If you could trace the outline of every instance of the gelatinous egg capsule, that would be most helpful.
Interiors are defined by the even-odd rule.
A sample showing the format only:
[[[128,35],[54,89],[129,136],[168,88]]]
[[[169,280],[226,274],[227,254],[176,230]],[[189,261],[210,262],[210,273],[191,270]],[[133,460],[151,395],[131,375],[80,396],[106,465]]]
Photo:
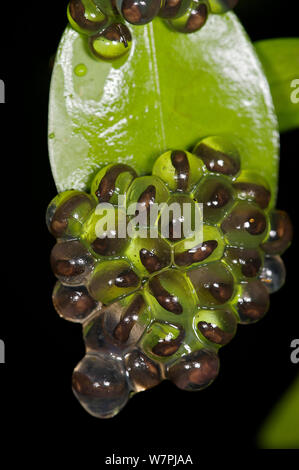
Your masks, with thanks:
[[[135,349],[130,353],[126,356],[125,361],[127,373],[129,374],[129,378],[136,392],[139,392],[153,387],[157,385],[162,381],[162,377],[161,372],[159,365],[150,358],[142,351],[139,349]]]
[[[189,7],[190,7],[191,1],[192,0],[163,0],[162,5],[162,6],[159,12],[159,16],[166,19],[172,19],[177,18],[185,14]]]
[[[219,308],[214,310],[201,310],[195,315],[193,323],[195,331],[198,332],[200,338],[202,338],[215,345],[223,346],[229,343],[235,335],[237,327],[237,320],[233,312],[227,309],[220,310]]]
[[[210,8],[212,13],[224,13],[232,9],[237,5],[239,0],[209,0]]]
[[[185,332],[183,327],[179,324],[167,322],[155,321],[149,327],[141,342],[142,348],[150,357],[158,361],[166,362],[171,357],[172,361],[176,357],[180,357],[182,353],[178,353],[183,343]]]
[[[176,270],[166,270],[152,277],[151,277],[148,283],[145,287],[145,296],[153,312],[154,317],[157,319],[168,321],[168,320],[175,321],[177,316],[184,314],[184,317],[192,316],[196,305],[196,298],[195,294],[191,289],[184,274]]]
[[[105,14],[98,8],[92,0],[71,0],[68,5],[67,12],[68,19],[71,25],[74,29],[80,33],[85,34],[93,34],[103,28],[107,22],[107,18]]]
[[[254,248],[264,241],[267,234],[269,221],[267,216],[263,211],[253,204],[246,202],[238,202],[224,220],[221,225],[221,228],[224,233],[228,243],[235,246],[250,248]]]
[[[102,351],[106,354],[117,355],[124,352],[134,344],[136,344],[142,335],[150,316],[147,306],[141,294],[136,293],[119,300],[106,307],[102,308],[98,315],[94,316],[84,324],[83,334],[87,352]]]
[[[79,285],[84,283],[93,269],[94,263],[93,258],[87,249],[77,240],[68,241],[57,243],[52,250],[50,260],[53,273],[62,283],[73,285]]]
[[[129,242],[126,229],[127,223],[127,218],[124,209],[117,209],[108,203],[100,203],[83,225],[81,233],[81,239],[88,247],[93,256],[98,259],[109,257],[113,257],[120,256],[124,251]]]
[[[270,213],[270,231],[268,240],[264,243],[261,246],[265,253],[270,255],[275,254],[283,254],[285,250],[289,247],[293,237],[293,230],[292,223],[287,213],[283,211],[279,210],[275,210]]]
[[[153,174],[161,178],[171,191],[186,192],[186,193],[191,191],[195,184],[197,184],[203,175],[202,165],[200,165],[198,159],[193,155],[191,153],[180,150],[174,150],[163,153],[155,162],[153,168]]]
[[[234,145],[226,138],[221,136],[210,136],[200,141],[193,150],[194,154],[201,158],[207,168],[210,172],[217,173],[229,176],[236,176],[240,170],[240,156],[238,151]]]
[[[127,190],[131,183],[137,176],[135,170],[129,166],[124,164],[112,164],[106,166],[99,171],[94,178],[91,185],[91,195],[97,203],[108,203],[118,205],[119,202],[118,197],[126,194]]]
[[[157,207],[168,200],[169,196],[169,191],[161,179],[156,176],[143,176],[135,179],[132,183],[128,191],[126,205],[127,203],[127,212],[131,219],[128,226],[128,233],[132,236],[137,235],[135,229],[138,225],[139,228],[150,228],[155,229],[159,212]],[[146,231],[144,235],[146,236]]]
[[[116,7],[116,0],[92,0],[97,7],[98,8],[104,13],[108,16],[118,16],[118,11]]]
[[[158,272],[165,268],[170,266],[171,262],[171,249],[169,244],[164,240],[160,238],[151,238],[148,232],[148,237],[144,238],[136,237],[131,241],[125,253],[127,258],[131,261],[139,275],[142,277],[147,277],[151,274]]]
[[[83,224],[95,206],[95,203],[89,195],[83,192],[73,190],[69,190],[58,194],[51,202],[47,208],[46,221],[50,233],[56,238],[73,237],[79,235]]]
[[[98,263],[89,281],[88,289],[93,298],[100,301],[104,304],[109,304],[124,296],[136,291],[140,286],[140,279],[130,266],[130,264],[123,260],[112,260],[108,261],[102,261]]]
[[[276,292],[284,285],[286,277],[286,271],[285,266],[281,257],[277,255],[273,256],[267,255],[269,256],[265,256],[263,268],[259,277],[260,281],[265,285],[267,289],[270,294]]]
[[[174,245],[174,264],[180,268],[195,266],[198,264],[204,264],[219,260],[223,257],[224,245],[223,238],[218,228],[204,224],[203,227],[203,234],[202,241],[198,233],[196,235],[193,239],[185,239]]]
[[[256,203],[263,210],[267,208],[270,202],[271,196],[270,188],[266,180],[256,172],[248,171],[246,170],[241,172],[241,173],[237,179],[233,184],[235,190],[239,199],[251,201]]]
[[[234,291],[234,280],[231,274],[222,262],[215,262],[204,266],[200,266],[196,268],[192,268],[187,271],[188,276],[197,293],[199,306],[207,307],[221,305],[229,301],[233,295]]]
[[[195,32],[199,30],[203,27],[207,20],[208,16],[208,7],[206,2],[199,2],[193,1],[190,7],[189,7],[184,15],[178,18],[170,19],[168,21],[169,25],[176,30],[182,33],[191,33]]]
[[[99,32],[99,33],[89,37],[88,44],[89,42],[89,47],[92,53],[97,59],[106,60],[113,60],[118,58],[129,52],[132,44],[132,38],[131,34],[129,30],[124,24],[119,23],[117,24],[113,24],[109,26],[103,31]]]
[[[67,286],[63,285],[58,281],[54,289],[52,298],[54,307],[59,315],[65,319],[74,322],[83,322],[95,309],[99,307],[98,303],[90,296],[87,290],[84,286]]]
[[[239,322],[243,324],[254,323],[260,320],[267,312],[269,308],[269,294],[267,289],[265,285],[259,280],[254,280],[247,282],[241,282],[241,292],[238,297],[236,308],[239,315],[240,320]]]
[[[179,253],[175,246],[175,256],[174,260],[176,265],[181,267],[182,266],[188,266],[202,262],[205,262],[212,254],[217,247],[218,243],[216,240],[207,240],[197,245],[193,246],[193,247],[186,250],[180,252]]]
[[[203,209],[204,219],[206,223],[215,224],[227,214],[228,210],[232,207],[235,198],[231,183],[224,178],[219,176],[206,176],[198,186],[194,193],[194,196],[197,202],[203,204]]]
[[[127,383],[125,371],[122,362],[114,360],[108,356],[97,354],[86,355],[76,367],[73,373],[72,380],[72,388],[76,397],[87,412],[98,418],[110,418],[117,414],[127,402],[129,397],[129,388]]]
[[[167,373],[167,378],[171,380],[178,388],[188,391],[195,391],[203,389],[210,385],[216,378],[219,372],[219,359],[216,353],[207,349],[201,349],[183,357],[174,364],[169,367]]]
[[[134,25],[142,25],[148,23],[153,20],[154,17],[158,15],[161,5],[161,0],[116,0],[116,4],[119,11],[121,13],[125,20]]]
[[[185,194],[178,193],[172,196],[171,196],[166,205],[161,208],[158,221],[158,226],[161,237],[166,239],[175,244],[185,238],[194,240],[195,235],[201,230],[203,219],[203,215],[202,206]]]
[[[231,247],[227,247],[225,251],[225,258],[228,263],[232,268],[236,274],[238,278],[248,277],[250,278],[258,276],[261,269],[263,262],[262,252],[258,249],[250,249]]]

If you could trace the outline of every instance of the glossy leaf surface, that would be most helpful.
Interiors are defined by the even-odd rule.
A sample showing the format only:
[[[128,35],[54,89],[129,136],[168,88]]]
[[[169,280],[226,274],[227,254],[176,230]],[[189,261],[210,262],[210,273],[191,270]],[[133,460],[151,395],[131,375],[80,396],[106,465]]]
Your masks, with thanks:
[[[278,164],[278,131],[269,86],[253,48],[237,18],[232,12],[224,15],[211,15],[203,29],[193,34],[180,34],[169,29],[160,18],[143,27],[130,27],[133,38],[133,45],[128,55],[112,62],[94,60],[88,51],[85,38],[67,26],[57,54],[52,78],[49,113],[49,147],[52,170],[58,191],[71,188],[88,189],[95,173],[98,169],[111,162],[120,162],[132,165],[139,174],[149,173],[156,158],[167,149],[174,148],[191,149],[199,139],[209,135],[225,135],[239,148],[243,168],[255,170],[267,179],[271,187],[274,201],[277,186]],[[79,65],[80,73],[76,74]]]

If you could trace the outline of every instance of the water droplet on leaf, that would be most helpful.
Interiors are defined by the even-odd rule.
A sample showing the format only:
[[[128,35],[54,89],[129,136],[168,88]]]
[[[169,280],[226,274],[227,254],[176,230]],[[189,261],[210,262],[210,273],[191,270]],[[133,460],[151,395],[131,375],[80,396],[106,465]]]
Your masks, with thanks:
[[[80,77],[85,76],[87,72],[87,66],[86,68],[85,64],[79,64],[75,67],[74,72],[78,77]]]

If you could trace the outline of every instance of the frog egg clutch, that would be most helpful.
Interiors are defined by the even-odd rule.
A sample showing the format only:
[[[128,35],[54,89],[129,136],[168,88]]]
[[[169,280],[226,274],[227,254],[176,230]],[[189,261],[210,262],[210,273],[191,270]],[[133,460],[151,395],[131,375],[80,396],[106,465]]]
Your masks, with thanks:
[[[51,266],[58,280],[53,293],[53,303],[59,315],[67,320],[82,324],[86,355],[74,370],[72,384],[74,393],[84,408],[95,417],[108,418],[117,414],[135,393],[154,387],[166,378],[182,390],[195,391],[204,389],[214,381],[219,371],[218,350],[234,338],[238,324],[250,324],[262,319],[269,309],[269,294],[278,290],[284,284],[285,270],[280,255],[286,250],[292,240],[292,225],[286,212],[272,209],[270,187],[261,176],[249,170],[242,170],[239,152],[227,139],[219,136],[211,136],[200,141],[191,152],[182,150],[167,151],[155,161],[151,175],[138,176],[134,169],[124,164],[111,164],[101,169],[94,177],[89,194],[74,189],[58,194],[47,209],[47,224],[50,231],[58,240],[51,253]],[[179,208],[188,203],[195,211],[198,203],[202,204],[203,212],[202,241],[196,232],[188,238],[180,230],[180,236],[175,236],[177,228],[183,223],[182,217],[172,214],[164,237],[162,211],[153,220],[150,209],[153,204],[169,206],[175,202]],[[154,225],[157,236],[138,237],[138,231],[129,236],[127,231],[120,236],[118,222],[113,227],[113,237],[101,222],[100,204],[106,204],[106,222],[111,217],[123,221],[126,228],[134,226],[137,212],[143,212],[143,231],[147,234]],[[119,195],[123,197],[124,209],[118,206]],[[140,208],[135,212],[126,210],[131,206]]]
[[[235,7],[239,0],[122,0],[71,0],[67,9],[67,13],[70,24],[74,29],[88,38],[89,50],[96,59],[112,60],[125,54],[130,50],[132,42],[132,36],[129,28],[130,24],[135,26],[149,24],[157,15],[166,21],[170,28],[183,33],[191,33],[197,31],[203,27],[207,20],[209,13],[222,14]]]

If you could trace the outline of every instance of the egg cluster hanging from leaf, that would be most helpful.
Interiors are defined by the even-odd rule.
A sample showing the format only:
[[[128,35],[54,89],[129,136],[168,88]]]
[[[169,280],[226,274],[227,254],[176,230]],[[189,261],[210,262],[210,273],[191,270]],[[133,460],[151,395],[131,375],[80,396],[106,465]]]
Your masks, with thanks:
[[[238,324],[250,324],[262,319],[269,309],[269,294],[278,290],[284,282],[285,270],[280,256],[288,247],[292,238],[292,226],[287,213],[270,208],[271,193],[267,182],[257,174],[242,170],[239,152],[231,142],[222,136],[212,136],[201,140],[191,152],[180,150],[166,151],[155,161],[151,175],[138,176],[133,168],[123,163],[111,164],[102,168],[93,179],[90,194],[75,190],[62,192],[50,203],[47,213],[48,228],[57,240],[51,255],[52,269],[58,280],[53,293],[53,303],[59,315],[68,320],[82,323],[86,354],[75,370],[73,376],[73,391],[86,410],[96,417],[109,418],[118,413],[132,394],[158,385],[163,379],[168,379],[181,389],[192,391],[200,390],[211,384],[217,376],[219,369],[218,350],[233,340]],[[200,203],[203,209],[203,230],[186,236],[183,225],[185,218],[184,207],[188,205],[195,219]],[[162,211],[152,218],[152,204],[158,204]],[[136,228],[136,211],[144,216]],[[118,196],[123,196],[123,208],[118,205]],[[120,233],[121,219],[126,229],[124,233]],[[101,209],[101,203],[105,209],[105,225]],[[133,235],[129,235],[128,226],[133,226]],[[166,209],[171,216],[163,218]],[[181,209],[175,213],[174,203]],[[152,228],[157,235],[152,237]]]

